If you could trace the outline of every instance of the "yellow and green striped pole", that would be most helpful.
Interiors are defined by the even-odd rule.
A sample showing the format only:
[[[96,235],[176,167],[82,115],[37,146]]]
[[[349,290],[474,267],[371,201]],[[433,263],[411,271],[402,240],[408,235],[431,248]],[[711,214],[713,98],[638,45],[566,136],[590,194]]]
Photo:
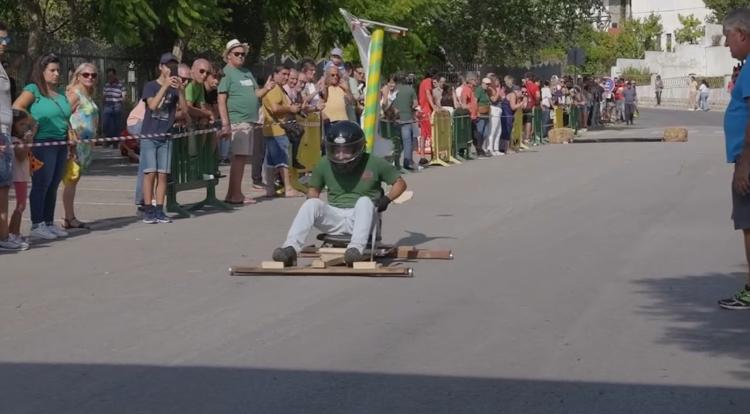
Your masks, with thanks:
[[[374,145],[377,127],[378,115],[378,99],[379,95],[383,52],[384,29],[380,28],[375,28],[371,35],[370,53],[368,71],[367,88],[365,97],[364,120],[364,130],[368,152],[372,152]]]

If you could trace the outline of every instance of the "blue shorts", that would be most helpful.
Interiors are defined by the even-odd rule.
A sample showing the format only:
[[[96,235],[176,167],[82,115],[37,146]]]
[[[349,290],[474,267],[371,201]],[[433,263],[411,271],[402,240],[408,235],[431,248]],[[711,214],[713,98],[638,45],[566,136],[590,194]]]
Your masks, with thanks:
[[[148,139],[142,139],[140,142],[140,156],[144,173],[152,173],[156,172],[169,174],[171,170],[172,144],[172,140]]]
[[[14,149],[10,146],[12,142],[8,135],[0,133],[0,144],[3,148],[0,152],[0,187],[7,187],[11,185],[13,181],[13,167]]]
[[[277,168],[280,167],[288,167],[289,163],[289,151],[290,143],[286,135],[280,135],[282,136],[265,137],[266,150],[265,157],[265,162],[267,167]]]

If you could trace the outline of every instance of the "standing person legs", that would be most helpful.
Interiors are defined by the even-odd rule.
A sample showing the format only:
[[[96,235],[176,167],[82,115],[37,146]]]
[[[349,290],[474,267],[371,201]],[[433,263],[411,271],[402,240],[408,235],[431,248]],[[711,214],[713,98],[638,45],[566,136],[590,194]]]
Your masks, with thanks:
[[[490,108],[489,132],[486,146],[489,152],[494,155],[499,152],[499,143],[501,132],[501,122],[500,118],[501,114],[501,108],[493,105]]]
[[[265,146],[265,140],[262,134],[262,129],[254,129],[251,135],[251,146],[252,150],[251,161],[251,177],[254,189],[265,189],[263,179],[263,169],[266,149]]]
[[[241,203],[248,204],[253,204],[256,202],[251,198],[246,198],[242,191],[242,181],[246,163],[252,152],[251,148],[254,124],[246,123],[240,123],[236,125],[237,129],[233,130],[231,137],[232,143],[232,157],[230,169],[228,188],[225,201],[235,204]]]
[[[413,154],[413,149],[414,137],[413,133],[415,129],[413,123],[405,123],[401,125],[401,136],[403,148],[403,161],[402,165],[406,170],[414,169]]]
[[[656,96],[656,105],[659,106],[661,105],[661,101],[662,91],[657,91],[655,92]]]
[[[725,309],[734,310],[745,310],[750,309],[750,195],[743,195],[737,192],[732,184],[732,216],[735,230],[742,230],[746,261],[748,265],[747,272],[747,277],[745,281],[745,285],[736,294],[731,297],[724,299],[718,301],[719,306]]]
[[[510,148],[511,135],[513,124],[513,118],[512,114],[508,115],[503,113],[502,117],[501,115],[502,127],[500,141],[500,147],[499,151],[502,153],[507,154]]]
[[[280,135],[282,136],[265,137],[266,144],[266,166],[271,170],[280,174],[285,190],[285,197],[294,197],[303,195],[294,189],[291,184],[291,179],[289,171],[290,155],[290,144],[287,135]]]

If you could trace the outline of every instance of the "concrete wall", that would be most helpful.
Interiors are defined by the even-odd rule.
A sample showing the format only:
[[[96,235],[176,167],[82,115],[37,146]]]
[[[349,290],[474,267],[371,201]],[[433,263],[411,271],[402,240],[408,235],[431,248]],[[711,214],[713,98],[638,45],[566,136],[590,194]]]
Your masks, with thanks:
[[[682,77],[680,78],[671,79],[663,78],[665,88],[662,93],[662,105],[672,107],[688,107],[689,91],[688,77]],[[729,83],[730,76],[725,76],[724,86],[720,88],[711,88],[709,95],[709,105],[714,109],[724,110],[729,102],[730,98],[730,94],[725,86]],[[655,74],[650,85],[641,85],[637,86],[637,91],[640,102],[649,105],[655,104],[655,92],[654,86]]]
[[[661,37],[661,42],[662,50],[666,50],[666,44],[667,34],[672,34],[672,45],[676,45],[674,32],[683,26],[678,19],[679,14],[684,16],[692,14],[703,22],[712,13],[705,5],[704,0],[632,0],[632,18],[646,19],[653,12],[661,17],[664,31]]]

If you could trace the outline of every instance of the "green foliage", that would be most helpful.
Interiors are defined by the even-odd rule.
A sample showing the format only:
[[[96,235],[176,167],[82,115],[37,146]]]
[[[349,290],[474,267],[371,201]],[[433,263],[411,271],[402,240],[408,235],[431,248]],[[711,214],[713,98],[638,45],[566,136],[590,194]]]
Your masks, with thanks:
[[[701,23],[702,22],[692,14],[685,16],[678,14],[678,19],[683,26],[675,31],[675,40],[679,43],[697,44],[703,35],[704,33],[704,28]]]
[[[657,51],[661,50],[661,44],[660,39],[663,32],[663,26],[661,22],[661,16],[657,15],[652,12],[642,23],[641,27],[643,32],[644,46],[646,51]]]
[[[649,84],[651,81],[651,72],[650,68],[646,67],[643,68],[627,67],[622,72],[621,76],[629,80],[636,81],[637,84]]]
[[[712,10],[714,14],[709,18],[710,22],[716,23],[720,24],[728,12],[735,8],[746,7],[750,7],[750,0],[704,0],[706,7]]]

